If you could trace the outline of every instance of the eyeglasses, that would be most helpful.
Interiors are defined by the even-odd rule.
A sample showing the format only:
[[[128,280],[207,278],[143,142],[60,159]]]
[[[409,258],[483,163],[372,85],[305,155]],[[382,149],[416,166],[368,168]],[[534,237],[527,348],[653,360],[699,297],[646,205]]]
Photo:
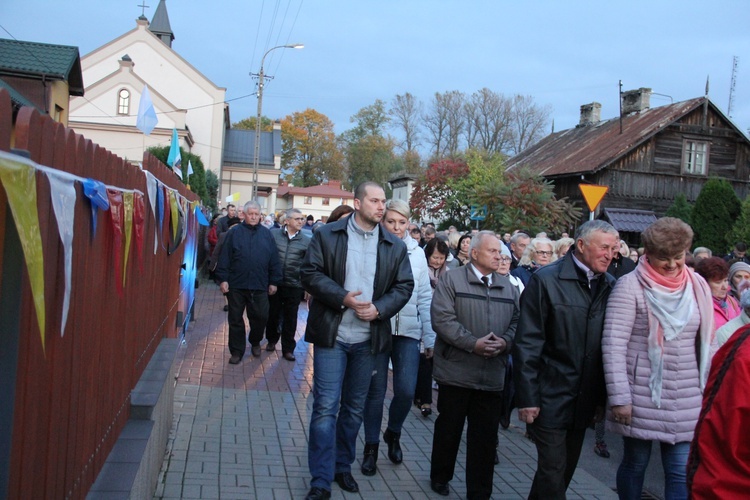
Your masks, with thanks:
[[[535,253],[539,255],[546,256],[552,256],[553,252],[551,251],[536,251]]]
[[[512,259],[511,258],[506,256],[502,256],[501,258],[500,256],[500,261],[504,263],[508,263],[511,262]]]

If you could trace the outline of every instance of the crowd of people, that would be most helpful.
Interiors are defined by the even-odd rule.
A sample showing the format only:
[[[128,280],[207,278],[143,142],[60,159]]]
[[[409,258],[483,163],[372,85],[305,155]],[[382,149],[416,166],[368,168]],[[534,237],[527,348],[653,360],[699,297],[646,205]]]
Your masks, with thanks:
[[[723,259],[702,246],[690,251],[694,235],[690,226],[676,218],[660,218],[642,233],[642,248],[630,248],[607,221],[589,221],[579,226],[573,238],[563,232],[556,240],[543,233],[444,230],[412,222],[409,206],[401,200],[387,200],[382,186],[368,181],[355,188],[353,206],[338,206],[323,224],[292,208],[279,217],[263,217],[256,201],[247,202],[241,211],[230,205],[225,216],[214,218],[207,237],[208,269],[226,297],[230,364],[241,364],[249,341],[252,355],[259,358],[264,335],[268,352],[281,343],[282,358],[293,362],[299,303],[309,296],[309,311],[304,339],[313,346],[313,401],[309,432],[308,462],[311,478],[307,500],[330,498],[332,482],[348,493],[360,491],[352,470],[360,427],[366,439],[359,472],[368,477],[376,474],[389,373],[394,391],[382,436],[391,463],[402,464],[401,431],[413,403],[425,419],[433,415],[433,390],[438,394],[430,469],[431,490],[449,496],[461,439],[466,426],[466,498],[491,498],[500,424],[506,427],[513,406],[537,450],[537,466],[528,498],[564,498],[577,466],[588,427],[596,428],[595,454],[608,459],[605,430],[623,437],[623,458],[616,475],[620,499],[640,499],[653,442],[660,445],[667,498],[721,498],[745,494],[750,484],[750,448],[744,427],[750,419],[750,400],[740,388],[750,380],[750,349],[745,342],[750,330],[750,261],[741,242]]]

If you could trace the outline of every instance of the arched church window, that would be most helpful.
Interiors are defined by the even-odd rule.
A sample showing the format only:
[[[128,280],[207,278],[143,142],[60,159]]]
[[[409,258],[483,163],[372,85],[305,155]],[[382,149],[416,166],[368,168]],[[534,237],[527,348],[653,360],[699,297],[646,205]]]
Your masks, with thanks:
[[[129,115],[130,97],[130,92],[126,89],[121,89],[118,94],[118,115]]]

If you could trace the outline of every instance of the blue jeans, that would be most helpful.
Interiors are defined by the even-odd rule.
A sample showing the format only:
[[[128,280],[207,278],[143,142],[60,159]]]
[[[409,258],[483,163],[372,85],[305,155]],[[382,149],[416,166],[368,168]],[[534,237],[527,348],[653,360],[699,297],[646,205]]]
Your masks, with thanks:
[[[314,346],[313,407],[309,431],[308,464],[312,479],[310,485],[330,490],[334,473],[350,472],[356,453],[356,440],[362,421],[362,417],[365,401],[372,377],[375,356],[371,354],[371,341],[349,344],[338,342],[331,348]]]
[[[622,462],[618,469],[616,481],[619,499],[640,499],[643,486],[645,471],[649,462],[653,441],[623,437],[624,446]],[[665,475],[665,500],[687,499],[686,476],[686,467],[690,444],[689,442],[681,442],[673,445],[666,443],[660,443],[662,462]]]
[[[415,391],[419,364],[419,341],[415,339],[401,336],[392,336],[392,353],[383,353],[376,356],[375,371],[370,386],[365,405],[364,416],[365,442],[369,444],[379,443],[379,435],[383,413],[383,405],[387,388],[388,370],[388,360],[392,358],[393,366],[393,398],[390,405],[389,418],[387,428],[395,433],[400,433],[404,422],[410,410]]]

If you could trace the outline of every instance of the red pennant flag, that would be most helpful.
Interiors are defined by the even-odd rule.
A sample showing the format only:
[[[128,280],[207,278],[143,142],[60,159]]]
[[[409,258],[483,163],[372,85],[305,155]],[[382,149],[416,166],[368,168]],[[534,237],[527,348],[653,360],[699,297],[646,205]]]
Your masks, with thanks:
[[[110,205],[110,213],[113,231],[113,244],[115,276],[116,287],[118,295],[122,296],[123,292],[122,279],[122,261],[121,257],[122,249],[123,225],[123,199],[122,192],[111,189],[107,189],[107,193]]]
[[[134,202],[134,206],[133,223],[135,231],[135,243],[137,254],[139,270],[142,274],[143,271],[143,252],[144,236],[145,214],[145,205],[142,194],[135,193]]]

